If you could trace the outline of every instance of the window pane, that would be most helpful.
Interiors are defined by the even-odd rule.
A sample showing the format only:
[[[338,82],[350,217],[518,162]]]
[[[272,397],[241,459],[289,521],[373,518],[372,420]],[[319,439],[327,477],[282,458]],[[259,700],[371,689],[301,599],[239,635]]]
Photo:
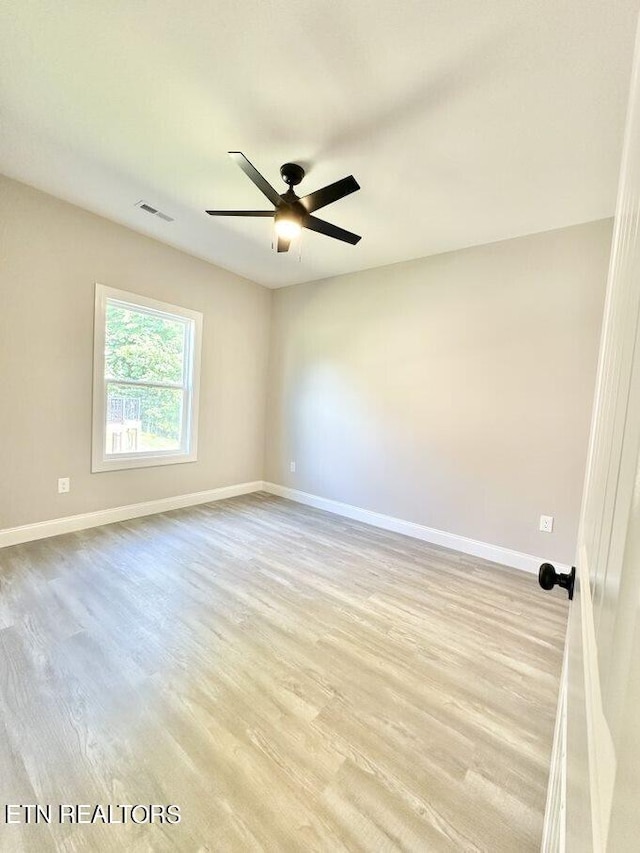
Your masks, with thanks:
[[[105,345],[105,377],[112,379],[130,379],[157,382],[182,382],[185,351],[185,321],[171,319],[108,301],[106,312]]]
[[[182,433],[182,416],[184,392],[180,389],[172,389],[138,386],[119,385],[108,381],[107,386],[107,399],[105,453],[109,455],[137,452],[154,452],[181,449]]]

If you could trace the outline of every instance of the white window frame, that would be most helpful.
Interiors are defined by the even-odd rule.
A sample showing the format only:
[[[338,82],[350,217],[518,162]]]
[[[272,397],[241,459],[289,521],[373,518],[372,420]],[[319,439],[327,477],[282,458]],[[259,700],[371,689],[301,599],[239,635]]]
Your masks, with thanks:
[[[108,287],[96,282],[95,290],[94,343],[93,410],[92,445],[92,472],[100,472],[190,462],[197,461],[197,444],[202,331],[203,315],[199,312],[166,303],[137,294]],[[171,318],[186,319],[190,321],[190,334],[186,334],[185,369],[184,383],[161,383],[162,387],[175,387],[184,391],[182,434],[182,446],[180,450],[150,451],[139,451],[114,455],[105,453],[106,432],[107,381],[105,377],[105,347],[106,313],[108,299]],[[156,383],[140,381],[114,380],[117,384],[152,385]]]

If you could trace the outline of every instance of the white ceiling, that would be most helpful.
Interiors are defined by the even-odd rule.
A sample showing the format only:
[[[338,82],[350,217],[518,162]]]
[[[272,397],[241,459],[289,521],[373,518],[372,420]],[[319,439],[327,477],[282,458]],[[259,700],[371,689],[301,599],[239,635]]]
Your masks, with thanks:
[[[0,9],[0,171],[266,285],[277,287],[600,218],[613,212],[638,0],[215,0],[4,0]],[[279,165],[293,159],[309,170],[298,192],[303,194],[352,173],[362,190],[317,214],[364,237],[355,247],[306,231],[299,251],[283,255],[272,253],[269,219],[211,219],[204,208],[269,208],[262,196],[225,152],[241,149],[281,193]],[[133,207],[141,198],[176,218],[168,224]]]

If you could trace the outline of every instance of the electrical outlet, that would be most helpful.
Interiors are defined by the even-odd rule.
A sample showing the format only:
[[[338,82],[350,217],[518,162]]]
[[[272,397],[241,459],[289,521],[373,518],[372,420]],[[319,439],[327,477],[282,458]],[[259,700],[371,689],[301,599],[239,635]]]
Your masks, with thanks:
[[[63,478],[58,478],[58,494],[65,494],[70,492],[70,478],[67,477]]]
[[[290,471],[291,473],[295,473],[296,471],[296,462],[294,461],[290,461]]]
[[[540,517],[539,530],[543,532],[551,533],[553,530],[553,526],[554,518],[551,516],[547,516],[541,515]]]

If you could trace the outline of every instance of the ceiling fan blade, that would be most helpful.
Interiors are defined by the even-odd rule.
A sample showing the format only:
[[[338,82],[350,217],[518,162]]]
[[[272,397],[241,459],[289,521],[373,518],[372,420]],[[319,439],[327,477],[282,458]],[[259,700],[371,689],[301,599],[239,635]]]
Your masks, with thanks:
[[[301,198],[300,202],[309,213],[338,200],[360,189],[359,185],[353,176],[351,175],[322,188]]]
[[[281,202],[281,197],[277,192],[241,152],[229,152],[229,155],[260,190],[274,205],[278,206]]]
[[[304,227],[333,238],[355,245],[360,241],[361,236],[341,228],[335,225],[313,216],[308,216],[303,223]]]
[[[274,217],[274,211],[248,211],[226,210],[205,210],[206,213],[212,216],[230,216],[253,217]]]
[[[288,252],[290,244],[290,240],[278,236],[277,243],[277,249],[278,253],[283,252]]]

